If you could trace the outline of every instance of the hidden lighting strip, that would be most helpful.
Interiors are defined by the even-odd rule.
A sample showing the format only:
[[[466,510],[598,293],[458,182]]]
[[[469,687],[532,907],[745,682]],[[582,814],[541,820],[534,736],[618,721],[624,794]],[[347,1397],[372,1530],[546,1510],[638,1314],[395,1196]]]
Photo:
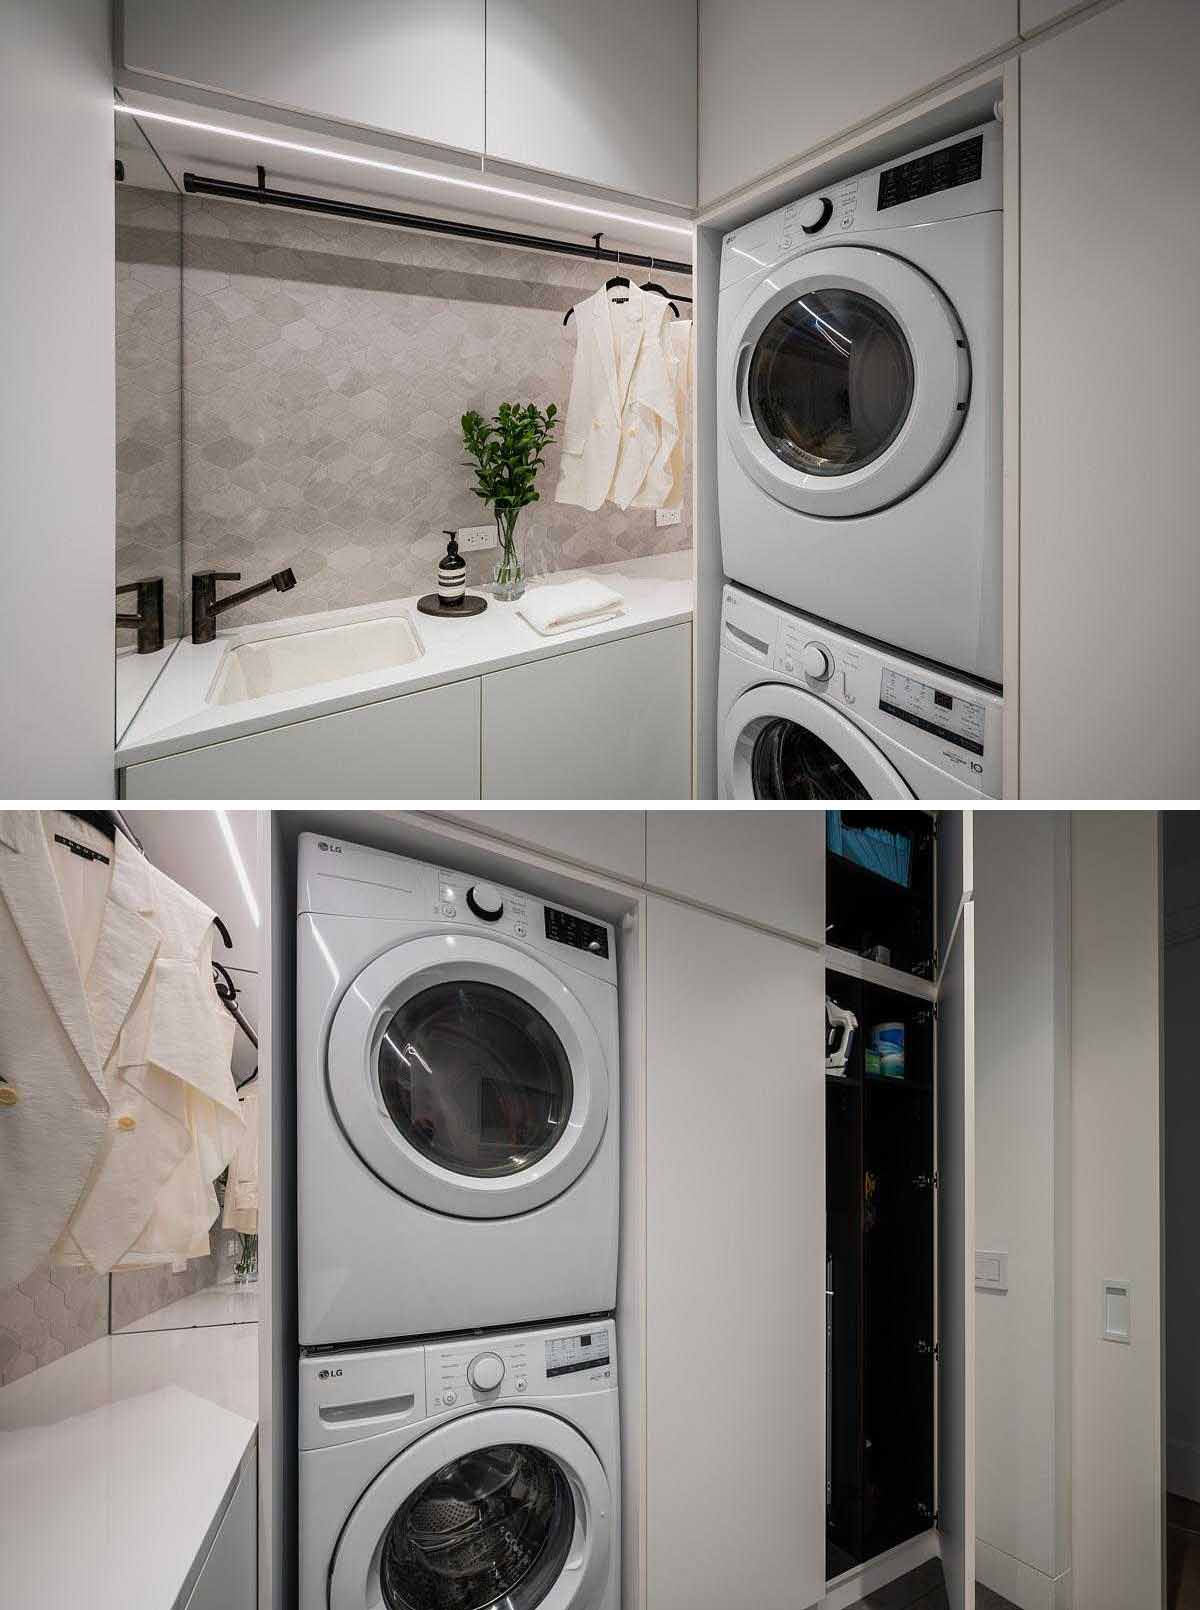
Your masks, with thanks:
[[[694,232],[690,225],[671,224],[650,217],[638,217],[497,186],[482,182],[288,140],[137,107],[121,101],[114,101],[114,111],[138,119],[198,130],[253,144],[318,157],[476,192],[489,196],[526,202],[533,206],[544,207],[641,229],[647,228],[691,238]]]

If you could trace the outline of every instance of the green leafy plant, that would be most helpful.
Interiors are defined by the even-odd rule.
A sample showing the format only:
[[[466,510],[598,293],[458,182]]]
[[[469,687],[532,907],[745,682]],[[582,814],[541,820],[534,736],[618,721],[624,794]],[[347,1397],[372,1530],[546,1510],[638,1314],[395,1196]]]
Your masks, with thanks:
[[[463,443],[469,457],[465,464],[475,472],[474,494],[493,508],[502,553],[495,580],[502,586],[521,581],[521,571],[515,543],[515,528],[521,510],[541,498],[535,484],[538,473],[545,463],[544,450],[554,439],[558,409],[552,402],[544,411],[532,404],[522,405],[504,403],[490,422],[475,410],[463,414],[461,421]]]

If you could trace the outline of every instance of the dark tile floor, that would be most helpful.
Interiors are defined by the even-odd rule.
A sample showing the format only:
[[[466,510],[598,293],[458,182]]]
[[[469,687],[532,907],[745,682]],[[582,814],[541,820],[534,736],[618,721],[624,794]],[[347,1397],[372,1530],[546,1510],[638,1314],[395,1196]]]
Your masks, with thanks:
[[[876,1591],[857,1603],[851,1610],[947,1610],[948,1603],[941,1561],[931,1560],[904,1576]],[[1015,1610],[1011,1603],[982,1585],[977,1585],[976,1610]],[[1186,1610],[1181,1604],[1177,1610]],[[1195,1541],[1200,1545],[1200,1535]]]
[[[1173,1494],[1167,1493],[1167,1610],[1200,1610],[1200,1504]]]

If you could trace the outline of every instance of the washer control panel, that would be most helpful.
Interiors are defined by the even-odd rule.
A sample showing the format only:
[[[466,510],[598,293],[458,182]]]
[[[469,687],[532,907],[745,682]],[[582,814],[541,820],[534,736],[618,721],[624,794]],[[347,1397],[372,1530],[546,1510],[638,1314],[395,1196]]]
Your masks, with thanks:
[[[431,1414],[595,1389],[602,1390],[616,1386],[615,1338],[611,1321],[599,1320],[549,1332],[488,1334],[425,1346],[427,1404]]]

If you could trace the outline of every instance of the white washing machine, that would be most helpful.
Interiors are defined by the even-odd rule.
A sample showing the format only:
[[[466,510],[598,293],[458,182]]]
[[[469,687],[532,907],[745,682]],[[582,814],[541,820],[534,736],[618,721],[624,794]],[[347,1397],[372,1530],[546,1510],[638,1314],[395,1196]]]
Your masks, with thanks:
[[[961,799],[1000,797],[1002,700],[992,693],[831,630],[828,625],[726,585],[723,596],[718,688],[719,796],[724,799],[830,800]]]
[[[723,244],[718,323],[718,487],[725,574],[732,580],[858,634],[998,685],[1001,679],[1001,134],[994,122],[806,197],[727,236]]]
[[[615,1336],[611,1320],[565,1327],[432,1342],[424,1346],[321,1353],[301,1359],[299,1388],[300,1610],[534,1610],[619,1610],[620,1472]]]
[[[453,871],[332,839],[303,834],[299,848],[297,1126],[299,1341],[310,1346],[536,1322],[611,1310],[616,1304],[619,1147],[619,1027],[615,934],[607,923]]]

